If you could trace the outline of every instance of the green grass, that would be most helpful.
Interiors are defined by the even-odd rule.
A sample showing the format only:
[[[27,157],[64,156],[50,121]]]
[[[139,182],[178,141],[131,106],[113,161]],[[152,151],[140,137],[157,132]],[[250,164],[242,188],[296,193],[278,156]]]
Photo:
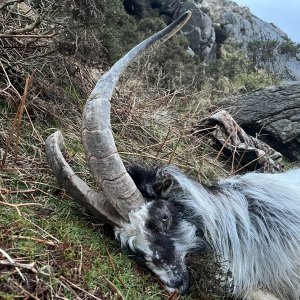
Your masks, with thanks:
[[[50,286],[54,291],[58,290],[61,296],[72,299],[72,288],[61,288],[61,275],[87,291],[98,290],[109,299],[114,299],[116,293],[121,295],[125,299],[164,299],[164,291],[153,281],[157,281],[149,273],[144,271],[123,253],[113,238],[112,232],[101,225],[92,223],[92,219],[75,203],[63,194],[58,197],[45,197],[38,193],[33,196],[35,202],[42,206],[28,206],[19,208],[21,217],[15,208],[4,205],[0,205],[1,224],[0,229],[0,247],[15,260],[28,263],[35,262],[38,270],[44,270],[50,265],[51,275],[47,277],[37,274],[39,278],[48,291]],[[2,299],[9,299],[22,294],[19,289],[11,285],[11,281],[20,281],[16,274],[9,274],[14,268],[6,267],[4,271],[0,271],[0,290],[8,290],[1,295]],[[5,186],[12,190],[17,187],[20,191],[18,197],[5,197],[5,202],[18,204],[23,203],[28,203],[27,199],[23,199],[22,194],[21,184],[12,178],[12,186]],[[32,282],[30,286],[23,288],[32,293],[37,291],[37,283]],[[26,270],[21,270],[24,276],[28,275]],[[22,286],[22,280],[18,283]]]

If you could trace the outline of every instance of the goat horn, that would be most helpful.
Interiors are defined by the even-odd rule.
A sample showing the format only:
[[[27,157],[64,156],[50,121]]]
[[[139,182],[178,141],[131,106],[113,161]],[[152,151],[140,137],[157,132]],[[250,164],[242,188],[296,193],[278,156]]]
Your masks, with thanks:
[[[159,32],[145,40],[129,51],[126,55],[113,65],[111,69],[100,78],[86,103],[83,115],[82,137],[83,145],[85,150],[87,163],[92,174],[97,182],[100,186],[100,192],[95,192],[82,180],[77,176],[65,160],[62,153],[65,147],[61,132],[58,131],[49,136],[46,141],[46,156],[49,164],[53,171],[55,176],[59,182],[74,199],[79,202],[98,218],[111,225],[121,226],[123,221],[129,221],[128,217],[128,213],[133,210],[139,209],[144,202],[143,198],[130,176],[127,172],[117,151],[114,141],[110,123],[110,101],[114,88],[123,72],[128,65],[144,51],[159,41],[163,42],[169,38],[182,28],[191,16],[191,12],[187,11],[175,21]]]
[[[191,12],[188,11],[167,27],[140,43],[114,64],[110,70],[99,79],[86,104],[83,116],[83,123],[82,138],[86,156],[87,163],[92,174],[103,192],[111,204],[124,219],[128,221],[128,215],[129,211],[137,209],[144,203],[144,199],[127,172],[119,155],[114,140],[110,120],[110,111],[111,107],[110,100],[114,89],[120,77],[127,66],[145,50],[159,41],[165,41],[177,32],[190,18]]]
[[[47,160],[54,173],[54,174],[58,181],[65,189],[72,198],[86,208],[92,215],[106,223],[115,226],[121,226],[120,217],[101,192],[95,192],[81,179],[77,176],[65,160],[62,153],[65,153],[65,146],[63,137],[60,131],[56,131],[47,138],[45,142],[45,151]]]

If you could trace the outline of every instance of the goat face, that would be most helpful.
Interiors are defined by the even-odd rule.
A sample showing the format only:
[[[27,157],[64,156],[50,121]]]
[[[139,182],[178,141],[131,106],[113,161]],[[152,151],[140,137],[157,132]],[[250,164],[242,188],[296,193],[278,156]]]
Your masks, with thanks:
[[[129,173],[144,197],[146,201],[142,208],[129,214],[130,222],[122,225],[122,228],[117,227],[115,230],[116,236],[120,241],[122,246],[127,248],[139,262],[143,264],[160,278],[170,292],[176,289],[181,293],[185,293],[189,286],[189,275],[185,261],[186,254],[199,244],[199,235],[197,232],[196,226],[184,219],[185,215],[183,209],[176,201],[176,197],[178,197],[178,189],[174,187],[172,179],[161,174],[159,168],[155,168],[148,170],[140,166],[134,166],[129,169]]]

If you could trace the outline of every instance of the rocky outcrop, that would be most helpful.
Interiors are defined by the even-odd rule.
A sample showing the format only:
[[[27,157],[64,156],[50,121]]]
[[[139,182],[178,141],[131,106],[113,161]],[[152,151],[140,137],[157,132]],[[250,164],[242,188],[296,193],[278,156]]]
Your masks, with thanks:
[[[216,39],[213,21],[208,15],[201,10],[199,1],[189,1],[172,0],[168,1],[164,1],[164,3],[160,9],[160,13],[164,20],[168,23],[176,19],[183,13],[188,10],[192,11],[192,16],[186,26],[182,30],[186,37],[189,42],[191,50],[197,55],[201,57],[205,62],[210,62],[216,60]]]
[[[211,18],[200,9],[200,1],[170,0],[123,0],[124,6],[127,12],[140,18],[148,17],[158,12],[165,22],[168,24],[179,17],[183,13],[188,10],[192,11],[192,16],[186,26],[182,30],[189,42],[190,48],[190,53],[193,55],[198,55],[206,62],[214,61],[216,57],[216,49],[214,24]]]
[[[293,51],[284,51],[282,47],[292,44],[287,35],[279,28],[273,24],[264,21],[253,15],[247,7],[241,6],[232,1],[226,0],[203,0],[201,3],[201,9],[208,12],[214,23],[219,25],[226,33],[229,39],[238,42],[241,46],[241,51],[245,53],[250,59],[253,59],[257,66],[265,68],[272,73],[279,74],[285,79],[300,80],[300,53],[298,48],[298,53],[294,52],[296,44],[293,45],[294,47]],[[258,52],[266,52],[265,58],[261,57],[259,53],[253,53],[250,46],[251,42],[257,48]],[[252,57],[256,55],[258,57]]]
[[[246,132],[254,136],[259,135],[259,138],[263,140],[275,149],[283,154],[291,160],[300,160],[300,81],[287,83],[282,85],[255,91],[244,95],[227,98],[221,102],[221,106],[231,113],[234,118],[243,128]]]
[[[264,21],[253,15],[247,7],[240,6],[234,2],[229,0],[124,0],[124,6],[128,12],[141,18],[151,16],[154,12],[160,15],[168,24],[181,14],[187,10],[191,10],[193,14],[187,25],[182,30],[189,42],[191,53],[200,56],[204,62],[210,62],[216,60],[217,50],[226,40],[232,44],[238,43],[241,46],[239,50],[245,54],[253,64],[260,68],[264,68],[270,73],[276,74],[287,80],[300,80],[300,52],[296,44],[289,40],[288,36],[279,28],[273,24]]]

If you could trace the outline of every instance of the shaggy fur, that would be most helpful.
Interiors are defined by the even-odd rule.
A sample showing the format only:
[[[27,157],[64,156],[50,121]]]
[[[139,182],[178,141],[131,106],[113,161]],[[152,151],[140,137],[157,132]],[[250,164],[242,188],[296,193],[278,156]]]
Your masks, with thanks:
[[[175,168],[171,167],[152,169],[147,170],[141,167],[134,167],[130,173],[145,198],[149,200],[142,209],[130,214],[130,222],[115,231],[122,245],[127,247],[142,257],[147,267],[160,277],[170,291],[177,289],[183,294],[187,289],[189,280],[185,262],[186,255],[191,251],[203,251],[211,248],[232,273],[233,283],[233,297],[247,299],[254,290],[263,289],[272,293],[282,299],[299,300],[300,296],[300,170],[293,170],[278,174],[272,174],[250,173],[221,180],[211,187],[206,187],[192,180]]]

